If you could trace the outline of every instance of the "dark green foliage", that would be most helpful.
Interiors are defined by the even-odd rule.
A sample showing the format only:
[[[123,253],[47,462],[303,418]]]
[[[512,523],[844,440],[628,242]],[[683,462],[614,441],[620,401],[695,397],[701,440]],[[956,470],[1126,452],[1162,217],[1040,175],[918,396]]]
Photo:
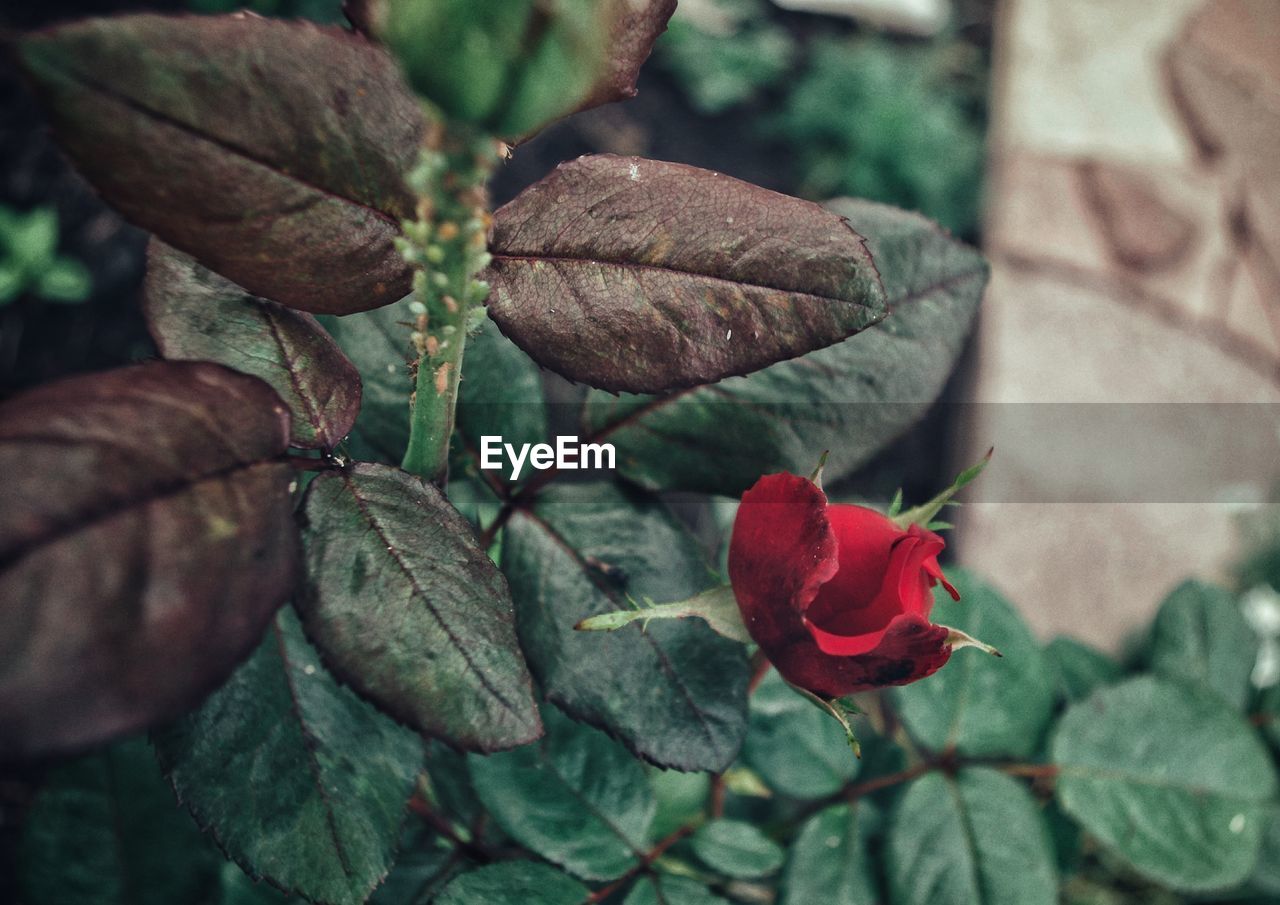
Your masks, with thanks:
[[[1216,692],[1233,708],[1243,711],[1251,693],[1250,677],[1257,654],[1258,639],[1242,615],[1239,602],[1224,588],[1189,580],[1175,589],[1163,603],[1153,626],[1150,668],[1157,674]]]
[[[1269,802],[1276,793],[1276,774],[1269,755],[1256,733],[1213,694],[1146,675],[1100,691],[1068,711],[1055,730],[1051,757],[1060,770],[1055,791],[1064,809],[1093,835],[1146,876],[1175,888],[1195,891],[1225,888],[1246,879],[1256,865]]]
[[[565,165],[490,218],[482,186],[499,157],[495,136],[526,133],[571,110],[628,96],[672,0],[353,0],[348,11],[362,33],[251,17],[127,17],[64,25],[18,39],[18,53],[71,157],[125,214],[192,255],[156,254],[147,308],[163,354],[224,364],[164,362],[66,381],[5,402],[0,423],[0,756],[26,758],[88,747],[148,725],[171,790],[140,740],[30,770],[35,795],[17,860],[25,905],[722,905],[727,902],[818,905],[1178,905],[1188,900],[1258,904],[1279,891],[1275,753],[1280,693],[1254,689],[1256,643],[1230,591],[1188,583],[1162,607],[1141,676],[1066,638],[1041,648],[1011,604],[964,571],[948,567],[964,602],[940,600],[932,616],[1000,647],[1002,661],[967,653],[916,685],[846,701],[866,757],[855,761],[838,722],[757,659],[699,619],[651,620],[647,605],[685,600],[723,583],[708,563],[713,530],[693,536],[667,506],[698,517],[711,507],[652,491],[737,494],[769,471],[807,473],[827,448],[826,480],[845,479],[913,424],[938,397],[961,352],[987,279],[982,257],[921,216],[849,198],[822,209],[705,171],[637,158],[592,157]],[[794,93],[781,138],[813,192],[878,192],[969,231],[976,197],[978,103],[946,82],[973,61],[883,39],[808,40],[791,84],[772,6],[725,0],[737,42],[720,70],[703,65],[707,35],[677,34],[667,58],[713,108]],[[599,388],[675,393],[660,397],[587,395],[585,432],[618,445],[620,482],[579,484],[543,470],[517,487],[478,468],[480,437],[534,443],[557,428],[536,362]],[[46,276],[57,273],[47,217],[20,228]],[[586,616],[645,614],[615,632],[575,632]],[[28,788],[0,782],[0,831]],[[309,12],[310,0],[259,0],[268,13]],[[322,323],[276,304],[334,313],[386,307]],[[397,64],[369,35],[386,37],[423,98],[411,96]],[[717,588],[717,625],[738,613],[731,589]],[[297,575],[299,520],[306,534],[305,579]]]
[[[421,740],[336,683],[323,667],[318,653],[306,642],[296,616],[289,608],[281,612],[258,651],[198,710],[155,735],[158,754],[179,797],[227,854],[252,875],[311,899],[341,905],[363,902],[390,869],[400,826],[422,756]]]
[[[1003,659],[959,655],[933,678],[895,690],[895,696],[903,721],[915,739],[933,751],[956,750],[968,755],[1029,757],[1037,750],[1050,718],[1056,692],[1052,667],[1017,613],[994,589],[965,572],[953,569],[948,573],[961,595],[961,602],[953,603],[945,593],[935,594],[934,621],[953,626],[998,648]]]
[[[476,543],[471,528],[435,487],[392,467],[365,464],[319,475],[309,486],[303,510],[308,523],[307,580],[298,604],[307,631],[334,672],[386,711],[424,733],[471,750],[497,751],[529,742],[541,733],[527,670],[516,644],[513,609],[504,578]]]
[[[221,858],[215,848],[206,840],[177,803],[162,776],[150,748],[143,739],[131,739],[62,765],[50,774],[27,819],[20,852],[21,890],[31,905],[216,905]]]
[[[482,802],[507,833],[540,856],[585,879],[608,880],[634,867],[648,847],[656,803],[647,785],[643,768],[619,745],[599,731],[575,723],[551,711],[545,711],[547,734],[538,743],[498,755],[470,757],[472,782]]]
[[[782,362],[750,375],[658,398],[591,394],[583,417],[586,432],[617,445],[620,471],[630,479],[652,488],[693,490],[737,496],[763,474],[781,470],[807,475],[824,449],[831,451],[824,474],[828,483],[846,477],[926,413],[955,365],[981,300],[988,269],[982,257],[923,218],[877,204],[847,199],[830,203],[867,241],[885,288],[891,317],[857,336],[795,360]]]
[[[1047,831],[1033,798],[1017,781],[986,768],[970,768],[952,778],[936,774],[917,780],[909,787],[892,814],[887,843],[889,894],[895,905],[1055,905],[1057,893],[1056,874]]]
[[[984,158],[982,124],[967,107],[982,97],[981,85],[963,90],[965,72],[977,67],[962,56],[965,46],[905,47],[876,37],[857,40],[819,39],[807,48],[808,71],[791,86],[787,104],[773,122],[774,134],[792,148],[804,195],[821,198],[849,195],[890,203],[926,214],[957,234],[970,235],[977,226]]]
[[[1074,639],[1067,637],[1057,637],[1046,646],[1045,653],[1056,674],[1059,695],[1069,702],[1078,701],[1088,697],[1096,687],[1113,683],[1121,676],[1121,666],[1104,654]]]
[[[777,871],[785,860],[784,851],[755,826],[742,821],[718,819],[701,826],[691,839],[691,847],[700,860],[715,871],[730,877],[749,879],[761,878]]]
[[[588,891],[582,884],[549,866],[532,862],[523,861],[493,865],[465,874],[452,881],[435,901],[439,905],[569,905],[580,902],[586,898]]]
[[[767,786],[779,794],[801,799],[814,799],[833,794],[857,775],[861,761],[854,758],[846,743],[841,727],[793,689],[774,670],[770,670],[751,699],[750,728],[744,748],[744,759],[760,776]]]
[[[836,805],[821,811],[806,822],[793,843],[782,884],[782,905],[807,905],[812,902],[823,901],[833,905],[868,905],[876,901],[877,894],[873,868],[867,849],[870,833],[878,827],[880,816],[873,806],[865,802],[848,805]]]
[[[552,487],[533,509],[515,512],[504,531],[502,567],[511,584],[521,642],[533,672],[547,698],[575,718],[606,729],[639,756],[655,764],[686,770],[724,769],[737,754],[746,730],[747,663],[744,646],[720,637],[698,619],[664,620],[643,628],[637,623],[610,634],[574,632],[573,625],[591,615],[627,607],[627,599],[663,601],[684,600],[716,581],[693,540],[656,499],[600,484]]]

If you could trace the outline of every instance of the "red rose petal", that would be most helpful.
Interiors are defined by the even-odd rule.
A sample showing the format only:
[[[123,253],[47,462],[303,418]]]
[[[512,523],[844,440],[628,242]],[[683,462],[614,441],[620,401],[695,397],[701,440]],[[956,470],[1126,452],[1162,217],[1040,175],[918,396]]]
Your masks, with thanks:
[[[834,698],[881,687],[908,684],[931,675],[944,665],[950,657],[951,649],[947,644],[948,630],[919,617],[904,615],[895,619],[877,647],[869,653],[851,657],[825,655],[812,640],[794,644],[770,658],[783,677],[793,684],[819,694]]]
[[[728,562],[730,579],[748,631],[768,656],[797,636],[805,636],[799,613],[812,601],[821,586],[837,572],[837,544],[826,516],[827,504],[826,495],[811,482],[798,476],[784,473],[764,476],[743,495],[734,523]]]

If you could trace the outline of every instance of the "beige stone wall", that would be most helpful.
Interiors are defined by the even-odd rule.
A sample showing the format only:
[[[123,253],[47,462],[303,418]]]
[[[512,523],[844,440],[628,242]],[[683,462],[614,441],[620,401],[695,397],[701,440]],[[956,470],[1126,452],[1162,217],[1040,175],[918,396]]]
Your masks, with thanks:
[[[1186,575],[1215,576],[1232,560],[1239,500],[1264,498],[1280,472],[1276,444],[1280,408],[1256,404],[1240,422],[1254,424],[1247,441],[1196,434],[1195,425],[1165,407],[1134,405],[1122,411],[1142,427],[1109,456],[1082,414],[1075,435],[1033,430],[1029,404],[1048,403],[1279,403],[1280,388],[1280,128],[1280,1],[1251,0],[1005,0],[998,30],[986,246],[995,270],[980,327],[971,399],[978,402],[966,427],[966,462],[992,442],[998,450],[976,503],[958,515],[960,558],[1006,590],[1045,635],[1069,632],[1108,649],[1148,619],[1164,593]],[[1189,475],[1190,501],[1161,489],[1170,474]],[[1134,492],[1146,469],[1152,470],[1152,488]]]

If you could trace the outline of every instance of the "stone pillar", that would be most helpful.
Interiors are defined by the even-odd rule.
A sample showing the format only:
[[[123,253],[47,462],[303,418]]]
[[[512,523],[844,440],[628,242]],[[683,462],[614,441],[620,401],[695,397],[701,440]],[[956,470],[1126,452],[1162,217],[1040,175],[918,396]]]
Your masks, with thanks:
[[[974,498],[956,517],[960,559],[1001,586],[1045,636],[1066,632],[1114,650],[1129,631],[1147,622],[1163,595],[1184,576],[1216,577],[1234,556],[1239,506],[1266,500],[1280,471],[1280,402],[1280,57],[1280,1],[1258,0],[1005,0],[998,25],[986,245],[995,270],[979,329],[965,462],[994,442],[997,454]]]

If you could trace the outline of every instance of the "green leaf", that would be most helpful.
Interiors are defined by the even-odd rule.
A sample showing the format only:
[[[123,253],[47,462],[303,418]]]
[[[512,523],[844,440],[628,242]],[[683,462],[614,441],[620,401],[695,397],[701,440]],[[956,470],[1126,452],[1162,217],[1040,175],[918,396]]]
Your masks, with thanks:
[[[287,905],[298,905],[306,900],[280,892],[267,883],[253,880],[234,862],[225,861],[222,866],[221,896],[216,900],[219,905]]]
[[[142,311],[163,358],[175,360],[210,360],[265,380],[285,402],[292,414],[291,445],[304,448],[331,448],[351,430],[361,405],[360,374],[313,317],[248,294],[242,288],[199,265],[194,259],[153,239],[148,247],[148,270]]]
[[[487,866],[461,875],[449,883],[434,901],[434,905],[578,905],[587,899],[590,891],[579,882],[548,865],[527,861],[512,861]]]
[[[463,825],[471,825],[483,816],[483,809],[471,785],[466,754],[437,741],[433,741],[427,745],[426,767],[429,792],[433,805]]]
[[[687,877],[659,874],[648,874],[639,878],[631,888],[621,905],[727,905],[727,901],[711,892],[705,885]]]
[[[707,866],[730,877],[748,879],[765,877],[777,871],[786,860],[783,849],[752,824],[740,820],[717,819],[703,825],[695,832],[690,841],[694,853]]]
[[[875,872],[867,851],[868,837],[878,823],[880,817],[871,804],[857,802],[853,804],[829,807],[808,820],[792,845],[782,885],[782,905],[809,905],[818,901],[831,905],[874,905],[877,901]]]
[[[465,863],[458,858],[452,844],[426,827],[421,821],[408,823],[402,833],[398,851],[391,871],[368,900],[369,905],[426,905],[438,890],[451,880],[459,865]]]
[[[886,844],[888,885],[894,905],[1056,905],[1058,884],[1048,832],[1034,799],[1020,782],[987,768],[965,768],[954,779],[934,772],[911,783],[892,813]]]
[[[1252,692],[1250,677],[1257,656],[1258,638],[1245,619],[1237,600],[1226,589],[1196,581],[1186,581],[1169,594],[1161,606],[1153,627],[1151,658],[1151,670],[1159,675],[1215,691],[1235,710],[1244,711]]]
[[[397,302],[375,310],[340,317],[324,316],[318,319],[360,373],[362,384],[361,408],[347,442],[350,453],[358,461],[372,461],[396,465],[402,461],[409,437],[410,398],[415,388],[411,365],[416,358],[411,337],[416,317],[411,296]],[[467,372],[467,365],[464,357],[464,378]]]
[[[7,244],[11,259],[25,275],[34,277],[50,266],[55,257],[59,235],[57,211],[51,207],[41,207],[15,217],[7,238]]]
[[[383,41],[397,55],[414,89],[453,118],[478,124],[503,137],[514,138],[529,134],[581,105],[607,71],[607,52],[616,6],[595,0],[567,0],[548,7],[531,0],[492,0],[479,4],[464,0],[361,0],[350,5],[355,23]]]
[[[732,588],[726,585],[702,592],[684,601],[662,604],[645,604],[633,609],[600,614],[581,621],[575,628],[580,631],[614,631],[638,620],[646,629],[652,619],[683,618],[697,618],[702,620],[718,634],[743,644],[752,644],[752,639],[744,624]]]
[[[651,768],[648,772],[650,784],[658,804],[652,831],[655,837],[661,838],[700,818],[708,802],[711,779],[707,773],[684,773],[679,771]]]
[[[784,795],[800,799],[815,799],[836,793],[858,773],[860,763],[852,754],[840,724],[804,698],[785,682],[776,671],[770,670],[751,697],[750,726],[743,752],[744,759],[761,777],[770,788]]]
[[[323,472],[310,483],[302,509],[308,524],[308,576],[298,606],[308,633],[335,674],[387,712],[420,731],[465,749],[489,751],[513,747],[538,737],[541,730],[528,673],[516,643],[512,605],[505,581],[476,541],[472,528],[433,485],[388,466],[360,464],[340,472]]]
[[[705,16],[678,17],[657,48],[657,61],[671,73],[696,110],[710,116],[716,116],[753,99],[794,71],[797,43],[790,30],[763,12],[763,0],[740,2],[712,0]]]
[[[1072,703],[1087,698],[1096,688],[1116,682],[1122,675],[1119,665],[1102,653],[1070,637],[1062,636],[1051,641],[1045,648],[1045,655],[1056,676],[1059,696]]]
[[[1251,885],[1272,896],[1280,896],[1280,804],[1273,803],[1267,810],[1264,820],[1264,828],[1260,854],[1256,869],[1250,879]]]
[[[27,281],[26,277],[14,262],[7,260],[0,260],[0,306],[8,304],[15,300],[26,289]]]
[[[288,448],[288,414],[275,392],[258,379],[205,362],[153,362],[51,382],[13,397],[0,404],[0,470],[4,483],[0,519],[0,760],[77,750],[176,716],[192,707],[254,650],[273,615],[294,589],[300,558],[291,487],[296,473],[278,459]]]
[[[854,338],[750,375],[663,397],[612,397],[601,392],[589,395],[583,429],[594,438],[616,444],[620,473],[649,488],[704,491],[736,497],[765,473],[779,471],[807,474],[818,451],[832,451],[824,473],[831,484],[850,474],[919,419],[939,394],[962,349],[986,284],[987,266],[979,255],[921,217],[867,202],[844,200],[830,204],[865,238],[884,283],[890,317]]]
[[[605,484],[550,486],[532,509],[517,509],[505,529],[502,563],[516,601],[518,630],[529,665],[548,699],[575,718],[604,728],[636,754],[656,764],[684,770],[721,770],[733,762],[746,731],[746,690],[749,668],[744,646],[720,637],[698,620],[671,620],[609,633],[577,633],[572,627],[588,616],[626,608],[628,598],[672,600],[690,596],[715,581],[694,541],[656,499]]]
[[[54,768],[36,799],[24,825],[18,860],[20,886],[26,902],[62,905],[166,905],[215,902],[222,859],[173,798],[144,739],[134,738]]]
[[[316,901],[342,905],[363,903],[391,868],[401,821],[423,758],[421,740],[339,685],[321,665],[319,655],[305,640],[296,617],[288,607],[280,612],[258,651],[198,709],[155,735],[160,761],[182,801],[223,850],[253,876]]]
[[[599,731],[577,724],[549,709],[543,712],[548,732],[539,742],[503,754],[469,757],[472,780],[478,796],[501,827],[520,844],[585,880],[609,880],[634,867],[649,847],[650,829],[655,813],[655,802],[642,766],[621,747]]]
[[[136,15],[73,22],[29,34],[18,44],[21,63],[49,111],[59,143],[93,185],[129,219],[260,297],[312,312],[348,313],[388,304],[409,291],[411,272],[393,245],[401,220],[413,217],[414,201],[402,178],[417,154],[424,125],[420,109],[390,57],[375,45],[340,28],[238,15],[211,17]]]
[[[1056,790],[1061,806],[1103,844],[1149,878],[1178,890],[1196,891],[1223,888],[1246,879],[1256,863],[1268,801],[1276,792],[1276,777],[1268,753],[1259,738],[1240,717],[1224,708],[1218,695],[1146,675],[1100,691],[1068,709],[1054,733],[1050,755],[1059,768]]]
[[[565,163],[495,213],[490,245],[493,261],[483,278],[494,288],[487,309],[504,333],[544,366],[572,380],[609,391],[664,392],[745,374],[841,341],[885,317],[884,290],[862,237],[842,218],[810,202],[785,196],[704,169],[638,158],[596,154]]]
[[[87,267],[78,260],[67,257],[57,257],[39,277],[35,289],[38,295],[48,301],[64,303],[79,303],[87,299],[92,290],[92,277]]]
[[[944,593],[936,593],[932,621],[953,626],[992,644],[1004,654],[1002,660],[968,653],[958,655],[933,677],[895,690],[900,717],[915,739],[935,752],[954,749],[965,755],[1027,757],[1036,750],[1050,719],[1056,695],[1052,666],[1016,610],[993,589],[964,570],[948,570],[952,581],[962,596],[957,604]]]

